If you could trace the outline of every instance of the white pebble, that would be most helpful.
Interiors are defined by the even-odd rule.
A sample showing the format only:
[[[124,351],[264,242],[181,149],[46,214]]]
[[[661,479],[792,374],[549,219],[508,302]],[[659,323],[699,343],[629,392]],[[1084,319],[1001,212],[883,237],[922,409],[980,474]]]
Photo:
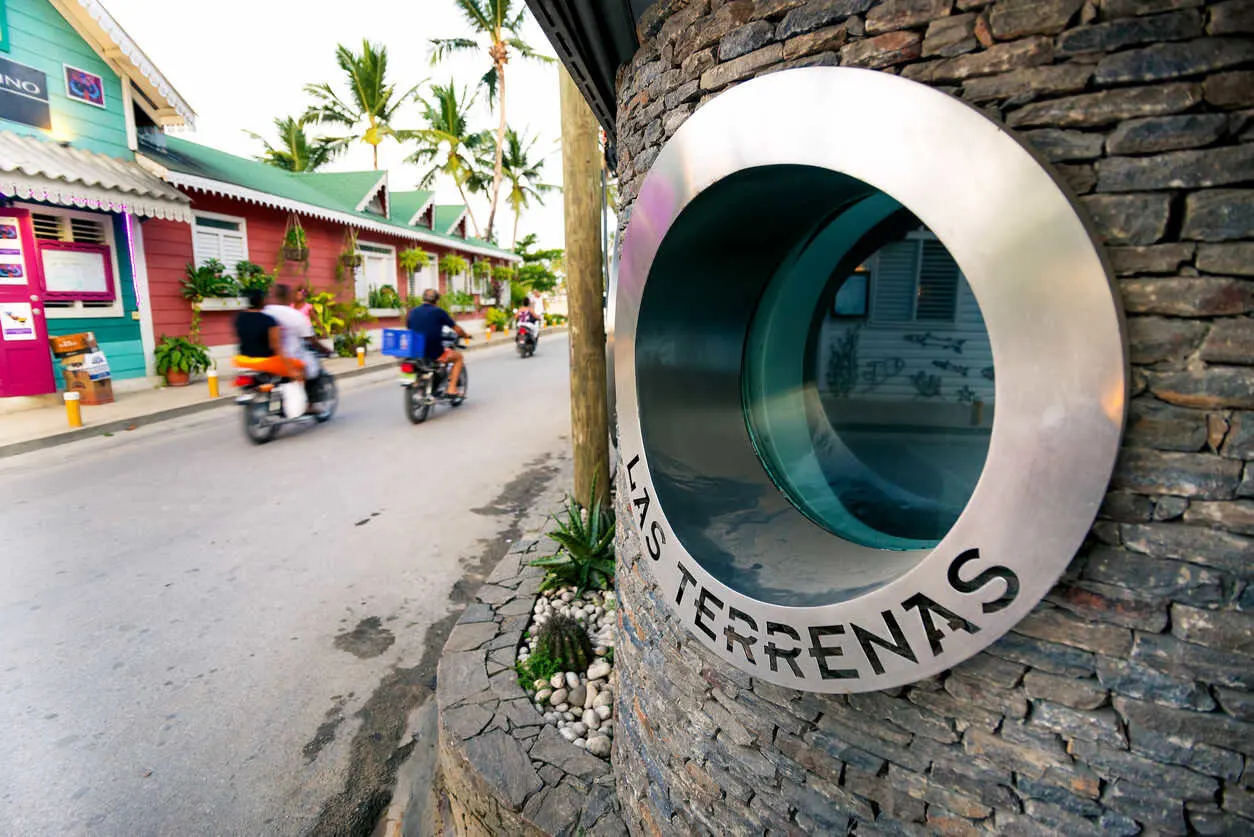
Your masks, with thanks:
[[[573,598],[573,594],[568,591],[566,592],[562,592],[560,596],[561,601],[569,603]]]
[[[599,689],[595,686],[589,686],[586,691],[584,706],[585,709],[594,707],[594,702],[599,693]]]
[[[570,724],[570,728],[575,732],[577,737],[585,737],[588,731],[588,726],[581,722],[575,722]]]
[[[596,698],[593,701],[593,708],[600,706],[611,706],[613,702],[613,697],[612,692],[607,689],[603,691],[600,691]]]
[[[593,708],[593,710],[599,719],[603,721],[609,719],[612,715],[612,707],[608,705],[604,705]]]
[[[584,738],[576,738],[572,743],[578,747],[585,748],[587,743]]]
[[[538,691],[543,689],[548,686],[548,681],[541,679],[536,679],[532,685],[532,689]]]
[[[594,655],[600,657],[604,657],[608,652],[607,646],[602,645],[598,645],[594,647]]]
[[[560,673],[559,673],[552,676],[549,681],[550,684],[553,689],[558,689],[563,687],[565,680],[564,676]]]
[[[576,716],[572,711],[567,710],[562,713],[565,720],[570,721],[574,721]]]
[[[536,694],[535,701],[542,704],[549,700],[553,693],[552,689],[546,688],[541,688]]]
[[[568,691],[564,688],[557,688],[550,697],[550,701],[555,707],[566,702],[568,695]]]
[[[580,684],[580,678],[575,672],[565,672],[565,683],[569,689],[573,689]]]
[[[608,676],[612,670],[610,665],[603,661],[599,661],[591,666],[587,672],[588,680],[597,680]]]
[[[594,755],[601,757],[605,757],[609,755],[611,750],[611,742],[609,738],[603,735],[596,735],[589,739],[587,743],[587,750]]]
[[[570,727],[565,727],[563,728],[559,728],[559,734],[566,740],[573,743],[577,737],[574,732]]]
[[[600,727],[600,720],[594,709],[587,709],[582,714],[581,721],[590,728]]]

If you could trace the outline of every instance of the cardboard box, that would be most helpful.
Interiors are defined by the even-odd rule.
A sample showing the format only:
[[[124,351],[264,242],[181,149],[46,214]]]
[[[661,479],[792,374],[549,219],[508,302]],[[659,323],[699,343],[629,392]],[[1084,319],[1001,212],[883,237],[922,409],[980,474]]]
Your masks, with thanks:
[[[111,377],[108,362],[102,352],[96,351],[82,354],[71,355],[60,359],[63,373],[69,371],[86,373],[91,380],[103,380]]]
[[[111,379],[107,377],[99,380],[92,380],[87,372],[70,370],[63,370],[63,376],[65,380],[65,391],[80,392],[80,405],[99,405],[113,402]]]
[[[72,355],[96,351],[98,347],[92,332],[48,337],[54,357],[60,358]]]

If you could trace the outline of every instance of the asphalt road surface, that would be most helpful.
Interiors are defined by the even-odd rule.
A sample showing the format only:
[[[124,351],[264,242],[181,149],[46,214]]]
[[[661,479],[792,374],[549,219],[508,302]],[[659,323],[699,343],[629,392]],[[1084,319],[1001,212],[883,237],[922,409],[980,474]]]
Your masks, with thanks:
[[[0,460],[0,831],[4,835],[237,835],[368,834],[387,799],[396,766],[409,753],[409,715],[430,692],[440,648],[456,612],[536,507],[551,507],[568,487],[556,476],[569,466],[568,344],[565,335],[549,335],[534,358],[521,361],[507,345],[469,354],[470,399],[459,409],[440,407],[426,424],[413,426],[404,418],[400,389],[390,376],[341,381],[341,412],[329,424],[286,431],[266,447],[248,444],[234,407]]]

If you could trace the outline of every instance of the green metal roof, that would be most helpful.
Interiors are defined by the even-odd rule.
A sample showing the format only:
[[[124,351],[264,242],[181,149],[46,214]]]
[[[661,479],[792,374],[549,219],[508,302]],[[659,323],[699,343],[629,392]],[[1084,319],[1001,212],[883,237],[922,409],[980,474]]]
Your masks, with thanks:
[[[463,239],[445,232],[465,208],[461,205],[437,206],[435,230],[408,225],[408,221],[422,204],[414,205],[420,198],[424,204],[431,194],[421,191],[389,193],[391,204],[390,219],[356,209],[373,191],[385,172],[294,173],[254,160],[237,156],[169,135],[141,138],[140,154],[170,171],[229,184],[322,209],[354,216],[362,221],[397,228],[398,232],[421,233],[447,242],[449,246],[468,245],[492,250],[504,256],[514,256],[508,250],[476,238]],[[402,209],[412,205],[407,215]]]
[[[434,229],[438,232],[446,235],[451,234],[452,229],[465,210],[465,206],[460,204],[452,205],[436,205],[434,209]]]
[[[434,194],[432,191],[421,190],[413,191],[390,191],[389,196],[390,200],[391,218],[401,223],[409,223],[413,216],[418,212],[430,201]]]

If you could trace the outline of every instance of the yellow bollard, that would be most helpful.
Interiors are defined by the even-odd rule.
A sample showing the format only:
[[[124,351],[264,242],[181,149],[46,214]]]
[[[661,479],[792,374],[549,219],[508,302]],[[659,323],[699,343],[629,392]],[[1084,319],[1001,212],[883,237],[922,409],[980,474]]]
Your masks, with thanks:
[[[82,427],[83,423],[81,414],[80,397],[80,392],[66,392],[64,395],[68,423],[70,427],[75,428]]]
[[[365,357],[366,351],[364,347],[358,347],[356,351],[357,355],[358,367],[365,367]]]
[[[214,398],[219,397],[219,379],[217,370],[210,369],[207,373],[207,378],[209,393],[209,397]]]

